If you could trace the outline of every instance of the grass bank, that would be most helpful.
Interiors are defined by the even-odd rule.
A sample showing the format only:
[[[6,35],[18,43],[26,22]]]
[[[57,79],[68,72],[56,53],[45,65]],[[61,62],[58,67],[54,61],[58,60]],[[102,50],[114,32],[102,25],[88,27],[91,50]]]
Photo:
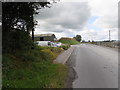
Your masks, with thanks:
[[[79,42],[74,39],[63,39],[59,40],[59,41],[65,44],[73,45],[78,44],[80,44],[80,42]]]
[[[3,88],[63,88],[64,86],[64,82],[66,77],[67,71],[67,67],[65,65],[59,64],[54,64],[53,61],[62,51],[63,53],[63,49],[54,47],[36,47],[35,49],[27,51],[26,52],[22,51],[17,52],[13,55],[14,54],[4,54],[3,57],[3,69],[2,67],[3,73],[2,79],[3,84]]]

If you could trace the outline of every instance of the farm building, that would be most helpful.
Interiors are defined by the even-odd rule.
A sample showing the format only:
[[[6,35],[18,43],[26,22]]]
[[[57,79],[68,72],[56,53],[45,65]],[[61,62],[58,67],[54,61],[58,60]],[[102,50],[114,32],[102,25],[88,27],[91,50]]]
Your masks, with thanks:
[[[56,40],[56,36],[53,34],[37,34],[34,36],[34,40],[37,41],[55,41]]]

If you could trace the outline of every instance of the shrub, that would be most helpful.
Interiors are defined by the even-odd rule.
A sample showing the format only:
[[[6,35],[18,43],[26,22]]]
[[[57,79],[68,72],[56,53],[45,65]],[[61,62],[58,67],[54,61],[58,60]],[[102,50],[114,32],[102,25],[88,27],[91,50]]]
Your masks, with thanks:
[[[44,54],[47,59],[51,60],[55,59],[55,56],[53,52],[49,49],[43,49],[42,52],[44,53],[46,54]]]
[[[64,50],[58,47],[48,47],[48,50],[49,48],[52,52],[56,53],[60,53]]]
[[[64,45],[62,45],[61,48],[64,48],[62,49],[66,50],[71,46],[68,44]]]
[[[31,38],[27,32],[19,30],[14,30],[16,31],[8,32],[3,32],[3,53],[13,53],[14,51],[14,53],[18,50],[20,50],[23,51],[21,50],[25,51],[30,50],[33,46],[34,48],[34,43],[33,43]]]

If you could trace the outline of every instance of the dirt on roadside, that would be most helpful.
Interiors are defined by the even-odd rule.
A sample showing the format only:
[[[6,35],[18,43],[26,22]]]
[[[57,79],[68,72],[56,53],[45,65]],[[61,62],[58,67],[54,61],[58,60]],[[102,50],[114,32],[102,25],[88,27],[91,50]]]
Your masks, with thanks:
[[[65,83],[65,88],[72,88],[72,84],[75,79],[77,78],[77,74],[75,70],[74,69],[74,68],[76,64],[75,60],[76,62],[76,56],[74,52],[75,52],[76,48],[75,48],[73,52],[72,51],[71,55],[67,61],[66,64],[68,68],[68,72],[67,77]]]

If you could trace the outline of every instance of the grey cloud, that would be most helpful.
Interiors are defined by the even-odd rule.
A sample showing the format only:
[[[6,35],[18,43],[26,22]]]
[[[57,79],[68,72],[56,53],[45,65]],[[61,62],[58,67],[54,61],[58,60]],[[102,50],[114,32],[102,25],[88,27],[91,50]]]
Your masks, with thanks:
[[[65,29],[54,29],[50,28],[48,29],[46,28],[42,30],[45,32],[52,32],[57,33],[61,33],[65,31]]]
[[[58,28],[58,25],[45,24],[44,25],[38,26],[36,27],[39,28],[39,31],[50,32],[61,33],[65,31],[65,29],[61,27],[62,28]]]
[[[35,19],[38,19],[40,21],[42,20],[48,23],[50,25],[55,27],[52,27],[52,31],[57,31],[56,29],[56,25],[60,25],[63,29],[64,27],[64,31],[66,29],[73,29],[77,30],[78,29],[82,29],[91,15],[90,10],[90,8],[87,3],[70,3],[66,2],[68,3],[59,3],[52,6],[54,7],[44,9],[40,11],[40,15]],[[47,29],[49,27],[45,26],[47,27],[43,27]],[[61,31],[63,31],[62,29]]]

